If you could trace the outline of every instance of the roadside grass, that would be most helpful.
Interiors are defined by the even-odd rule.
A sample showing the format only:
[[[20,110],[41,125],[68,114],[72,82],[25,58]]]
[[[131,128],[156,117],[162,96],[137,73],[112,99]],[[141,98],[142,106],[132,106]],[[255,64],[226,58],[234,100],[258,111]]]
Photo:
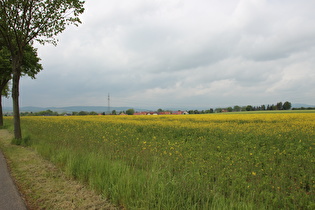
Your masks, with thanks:
[[[37,152],[28,147],[17,146],[10,143],[14,136],[9,131],[2,129],[0,131],[0,148],[3,152],[7,160],[13,178],[26,202],[29,209],[118,209],[108,202],[108,201],[86,186],[74,180],[68,176],[58,168],[48,161],[43,159]]]

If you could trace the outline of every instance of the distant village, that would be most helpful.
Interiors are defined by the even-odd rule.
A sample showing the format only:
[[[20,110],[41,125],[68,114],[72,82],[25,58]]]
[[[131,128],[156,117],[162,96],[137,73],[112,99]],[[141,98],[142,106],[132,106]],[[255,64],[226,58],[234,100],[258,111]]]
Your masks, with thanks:
[[[116,112],[116,110],[113,110],[109,112],[100,112],[90,111],[92,112],[86,111],[82,111],[76,112],[78,111],[68,112],[59,112],[48,109],[49,110],[34,112],[28,112],[30,111],[20,112],[21,116],[73,116],[94,115],[182,115],[195,114],[197,110],[188,112],[189,111],[135,111],[134,109],[130,109],[123,111]],[[7,116],[11,116],[14,114],[11,112],[5,112],[4,115]]]
[[[144,112],[136,112],[132,114],[135,115],[185,115],[190,114],[186,111],[172,111],[156,112],[148,112],[142,111]],[[122,113],[119,115],[127,115],[126,113]]]

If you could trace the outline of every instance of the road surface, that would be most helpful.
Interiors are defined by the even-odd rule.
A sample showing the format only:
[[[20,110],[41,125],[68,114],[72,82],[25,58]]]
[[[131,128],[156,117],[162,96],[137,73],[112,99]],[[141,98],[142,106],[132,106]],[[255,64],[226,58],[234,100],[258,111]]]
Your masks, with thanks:
[[[0,209],[3,210],[25,210],[27,209],[25,204],[18,191],[11,177],[8,169],[7,164],[2,152],[0,150]]]

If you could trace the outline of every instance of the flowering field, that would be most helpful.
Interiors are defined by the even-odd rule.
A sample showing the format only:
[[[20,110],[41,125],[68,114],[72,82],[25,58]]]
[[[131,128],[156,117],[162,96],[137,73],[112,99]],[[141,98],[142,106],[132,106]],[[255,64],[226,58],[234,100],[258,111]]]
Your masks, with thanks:
[[[315,209],[315,113],[277,113],[275,114],[218,114],[174,116],[115,116],[51,117],[22,117],[22,126],[25,130],[23,134],[30,137],[32,145],[39,153],[59,166],[68,174],[84,182],[114,202],[128,209],[206,209],[214,208],[234,209]]]

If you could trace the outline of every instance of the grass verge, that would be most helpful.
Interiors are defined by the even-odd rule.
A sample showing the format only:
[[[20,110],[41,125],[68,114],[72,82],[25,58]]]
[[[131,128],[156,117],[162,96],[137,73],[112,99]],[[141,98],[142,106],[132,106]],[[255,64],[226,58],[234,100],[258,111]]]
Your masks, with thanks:
[[[2,129],[0,131],[0,148],[3,152],[5,156],[13,178],[25,200],[29,209],[117,209],[106,200],[85,186],[65,176],[65,174],[48,161],[39,156],[35,151],[28,148],[10,144],[13,137],[9,131]]]

